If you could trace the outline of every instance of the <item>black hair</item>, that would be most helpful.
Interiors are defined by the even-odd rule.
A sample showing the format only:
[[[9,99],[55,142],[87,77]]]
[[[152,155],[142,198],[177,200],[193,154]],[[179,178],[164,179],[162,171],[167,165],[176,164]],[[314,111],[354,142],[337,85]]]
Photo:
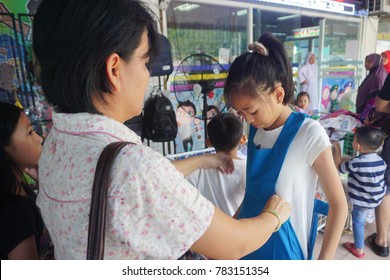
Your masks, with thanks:
[[[39,6],[33,21],[33,49],[40,66],[40,81],[44,92],[49,102],[55,106],[58,112],[67,113],[78,113],[82,112],[99,113],[92,103],[92,95],[96,94],[99,99],[104,102],[104,95],[111,92],[111,87],[106,72],[106,60],[112,53],[116,53],[127,62],[140,44],[142,33],[148,31],[149,47],[148,55],[152,62],[158,52],[156,24],[153,14],[143,1],[134,0],[43,0]]]
[[[194,115],[196,115],[196,108],[194,104],[195,103],[193,103],[189,100],[185,100],[187,101],[179,102],[178,104],[178,108],[184,106],[188,107],[188,106],[193,108],[194,112]]]
[[[301,97],[306,96],[309,100],[310,102],[310,97],[309,93],[308,93],[304,91],[300,92],[297,96],[297,100]]]
[[[15,194],[18,186],[21,183],[17,176],[21,177],[22,173],[13,161],[8,155],[5,148],[11,144],[11,138],[13,134],[17,127],[22,111],[21,109],[16,106],[12,104],[0,102],[0,175],[1,181],[0,192],[12,193]]]
[[[207,133],[210,141],[212,145],[216,151],[229,152],[238,146],[243,134],[243,124],[239,118],[233,114],[229,113],[222,113],[213,117],[210,121],[207,126]]]
[[[206,112],[208,112],[213,110],[217,111],[214,113],[217,114],[219,113],[219,110],[217,106],[213,105],[208,105],[207,108]],[[215,115],[213,114],[211,118]]]
[[[255,52],[245,52],[236,58],[230,67],[224,90],[224,95],[228,103],[232,94],[240,94],[254,98],[259,98],[259,92],[272,92],[276,83],[281,83],[285,93],[283,104],[290,103],[294,97],[294,88],[291,64],[286,51],[281,42],[276,39],[271,33],[265,33],[259,38],[258,42],[262,43],[268,51],[269,55],[265,55]]]
[[[363,127],[358,127],[355,132],[356,141],[365,148],[370,150],[374,152],[382,145],[385,137],[385,135],[382,129],[370,126],[361,126]]]
[[[219,110],[217,106],[213,105],[208,105],[207,108],[206,112],[207,111],[208,112],[214,109],[215,110],[218,112],[219,112]]]

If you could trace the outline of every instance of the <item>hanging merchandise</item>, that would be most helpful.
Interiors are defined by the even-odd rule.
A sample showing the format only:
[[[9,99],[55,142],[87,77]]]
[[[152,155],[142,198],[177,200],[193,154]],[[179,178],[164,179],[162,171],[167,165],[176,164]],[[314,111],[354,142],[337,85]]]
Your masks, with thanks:
[[[205,141],[207,136],[205,129],[209,120],[214,116],[224,110],[226,106],[223,97],[223,89],[225,81],[227,77],[227,71],[217,60],[210,56],[202,53],[200,54],[193,54],[185,58],[177,67],[171,85],[171,89],[175,94],[175,102],[177,102],[177,107],[176,112],[178,124],[178,135],[176,141],[176,152],[187,152],[202,149],[206,147]]]

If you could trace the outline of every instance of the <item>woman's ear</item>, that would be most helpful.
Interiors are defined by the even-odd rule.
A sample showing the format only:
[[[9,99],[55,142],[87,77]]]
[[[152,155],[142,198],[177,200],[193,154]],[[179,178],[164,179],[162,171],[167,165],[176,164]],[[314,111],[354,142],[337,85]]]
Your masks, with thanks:
[[[119,71],[119,67],[121,60],[120,56],[116,53],[112,53],[106,60],[106,73],[112,89],[112,91],[118,90],[119,88],[119,76],[120,78]]]

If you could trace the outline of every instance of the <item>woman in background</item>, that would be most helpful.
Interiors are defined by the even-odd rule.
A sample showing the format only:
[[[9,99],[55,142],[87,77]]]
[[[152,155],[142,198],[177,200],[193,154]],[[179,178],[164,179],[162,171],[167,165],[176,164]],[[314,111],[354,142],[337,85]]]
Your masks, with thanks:
[[[388,50],[386,51],[381,53],[382,58],[383,62],[383,65],[387,73],[390,73],[390,50]]]
[[[368,55],[365,59],[365,69],[370,72],[363,81],[359,87],[356,99],[356,113],[360,114],[360,119],[362,120],[366,119],[375,102],[375,98],[379,91],[383,85],[386,77],[386,72],[383,65],[381,55],[375,53]]]
[[[298,76],[299,76],[299,80],[301,85],[301,91],[309,92],[310,98],[310,104],[309,109],[315,114],[317,114],[319,109],[319,102],[318,79],[318,68],[315,55],[313,52],[308,52],[305,59],[304,65],[300,68]]]

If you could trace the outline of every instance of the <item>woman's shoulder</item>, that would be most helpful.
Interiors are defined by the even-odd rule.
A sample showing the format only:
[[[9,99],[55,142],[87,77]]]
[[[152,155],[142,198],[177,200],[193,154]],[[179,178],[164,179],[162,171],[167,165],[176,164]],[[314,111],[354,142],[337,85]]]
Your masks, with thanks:
[[[159,161],[164,159],[164,156],[150,147],[140,144],[129,144],[122,149],[123,153],[122,152],[120,157],[122,162],[123,161],[128,161],[133,162],[138,160],[142,160],[141,161],[137,163],[146,163]]]
[[[123,148],[121,153],[118,156],[118,161],[116,165],[120,170],[127,171],[127,174],[135,173],[142,174],[149,174],[149,179],[157,176],[160,174],[171,174],[165,176],[170,176],[177,171],[167,158],[160,153],[147,146],[138,144],[131,145],[131,144]]]

